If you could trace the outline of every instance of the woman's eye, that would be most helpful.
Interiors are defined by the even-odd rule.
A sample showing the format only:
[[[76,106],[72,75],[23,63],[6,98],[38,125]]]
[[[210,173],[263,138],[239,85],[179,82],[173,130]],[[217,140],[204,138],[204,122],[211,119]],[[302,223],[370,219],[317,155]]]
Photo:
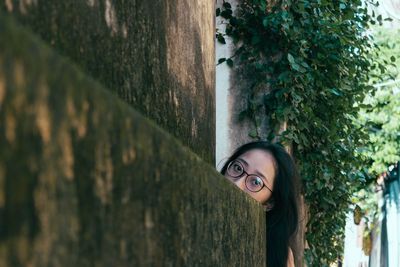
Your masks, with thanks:
[[[234,178],[237,178],[241,176],[245,172],[243,167],[242,164],[236,161],[234,161],[228,166],[227,173],[228,175]]]
[[[262,181],[261,178],[257,177],[256,178],[252,180],[252,183],[257,186],[258,186],[262,185]]]
[[[242,166],[238,164],[235,164],[233,165],[234,171],[238,172],[242,172],[243,171]]]

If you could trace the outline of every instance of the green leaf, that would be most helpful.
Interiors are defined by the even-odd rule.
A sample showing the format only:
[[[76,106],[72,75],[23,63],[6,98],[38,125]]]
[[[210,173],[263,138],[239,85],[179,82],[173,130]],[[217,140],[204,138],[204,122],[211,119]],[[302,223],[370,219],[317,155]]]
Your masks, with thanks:
[[[231,9],[231,4],[228,2],[224,2],[223,5],[223,7],[227,9]]]
[[[291,64],[292,69],[297,70],[295,71],[300,71],[300,65],[299,65],[296,63],[291,63],[290,66]]]
[[[256,129],[252,129],[249,133],[249,135],[251,138],[255,138],[258,137],[257,130]]]
[[[226,58],[219,58],[218,60],[218,64],[220,64],[226,61]]]
[[[330,90],[334,95],[338,96],[342,96],[342,94],[339,90],[335,88],[331,88]]]
[[[220,15],[221,11],[220,7],[219,9],[218,7],[216,10],[216,17],[218,17]]]
[[[294,62],[289,65],[293,68],[292,69],[302,73],[305,73],[307,70],[305,68],[298,64]]]
[[[263,26],[267,28],[269,25],[269,21],[268,17],[264,17],[263,21],[262,22]]]
[[[396,60],[397,59],[393,56],[390,57],[391,62],[395,62]]]
[[[303,61],[299,63],[301,64],[301,65],[306,68],[310,68],[310,66],[304,61]]]
[[[288,53],[287,57],[288,61],[292,64],[295,63],[294,57],[289,53]]]
[[[267,7],[266,2],[268,2],[263,0],[261,1],[260,2],[260,6],[261,10],[266,10]]]
[[[224,36],[222,34],[218,34],[217,37],[218,42],[222,44],[226,44],[226,42]]]
[[[381,73],[382,74],[384,74],[386,71],[386,67],[383,65],[379,63],[378,66]]]
[[[233,27],[238,26],[240,23],[240,19],[239,21],[236,17],[232,17],[231,19],[230,17],[229,24]]]
[[[267,137],[268,140],[271,141],[277,136],[271,131],[271,133],[270,131]]]
[[[229,67],[233,67],[233,60],[229,58],[229,59],[226,60],[226,62]]]
[[[230,19],[232,16],[232,10],[230,9],[227,9],[223,10],[220,14],[220,16],[226,19]]]

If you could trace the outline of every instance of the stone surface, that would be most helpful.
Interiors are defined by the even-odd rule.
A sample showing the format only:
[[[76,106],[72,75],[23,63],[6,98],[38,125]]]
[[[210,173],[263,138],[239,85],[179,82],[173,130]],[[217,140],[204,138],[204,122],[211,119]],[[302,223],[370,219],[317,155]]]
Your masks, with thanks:
[[[178,141],[83,73],[80,68],[55,53],[37,38],[0,12],[0,266],[14,267],[25,266],[37,267],[136,266],[265,266],[265,217],[262,207],[224,178]]]
[[[82,69],[147,117],[153,120],[180,140],[208,162],[214,162],[215,138],[215,98],[214,27],[215,5],[214,0],[172,0],[168,1],[158,0],[134,0],[128,1],[106,0],[4,0],[0,2],[0,10],[10,13],[37,34],[61,54],[66,56],[79,65]]]

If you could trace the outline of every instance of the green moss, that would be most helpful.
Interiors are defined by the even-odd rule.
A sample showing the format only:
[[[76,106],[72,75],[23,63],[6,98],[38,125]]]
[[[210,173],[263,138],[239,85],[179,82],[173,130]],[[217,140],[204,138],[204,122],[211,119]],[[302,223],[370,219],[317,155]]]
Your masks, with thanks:
[[[0,56],[0,265],[13,267],[20,266],[101,266],[265,266],[264,250],[265,218],[261,207],[218,174],[213,167],[207,164],[178,141],[84,74],[75,66],[55,53],[5,15],[0,15],[0,40]]]

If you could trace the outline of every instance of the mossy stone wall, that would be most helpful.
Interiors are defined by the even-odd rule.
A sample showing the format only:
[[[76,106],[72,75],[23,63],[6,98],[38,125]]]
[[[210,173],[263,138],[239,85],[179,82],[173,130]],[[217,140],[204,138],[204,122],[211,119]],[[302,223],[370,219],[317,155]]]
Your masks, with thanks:
[[[265,214],[259,205],[216,172],[212,167],[170,135],[84,73],[81,69],[46,46],[41,40],[0,12],[0,266],[14,267],[25,266],[35,267],[138,266],[233,266],[237,267],[265,266]]]
[[[126,102],[179,139],[209,163],[214,163],[215,145],[215,64],[214,33],[215,0],[132,0],[128,1],[108,0],[0,0],[0,10],[11,14],[39,36],[60,54],[68,57],[82,68],[85,72],[100,82]]]

